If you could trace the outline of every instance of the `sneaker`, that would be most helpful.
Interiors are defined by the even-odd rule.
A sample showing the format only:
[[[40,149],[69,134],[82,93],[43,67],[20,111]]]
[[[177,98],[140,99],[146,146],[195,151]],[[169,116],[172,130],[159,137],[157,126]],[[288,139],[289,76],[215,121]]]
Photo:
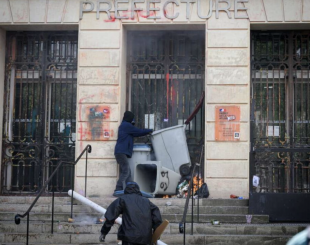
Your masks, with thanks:
[[[101,234],[99,238],[99,242],[105,242],[105,235]]]
[[[113,194],[114,197],[119,197],[123,195],[124,195],[124,190],[115,190]]]

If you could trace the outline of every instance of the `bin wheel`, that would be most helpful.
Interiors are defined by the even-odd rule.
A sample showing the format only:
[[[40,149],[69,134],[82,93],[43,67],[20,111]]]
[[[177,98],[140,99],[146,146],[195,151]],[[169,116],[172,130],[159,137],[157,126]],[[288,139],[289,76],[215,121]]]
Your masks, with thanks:
[[[186,164],[182,165],[181,164],[179,171],[180,169],[180,174],[183,176],[189,175],[191,171],[190,166]]]

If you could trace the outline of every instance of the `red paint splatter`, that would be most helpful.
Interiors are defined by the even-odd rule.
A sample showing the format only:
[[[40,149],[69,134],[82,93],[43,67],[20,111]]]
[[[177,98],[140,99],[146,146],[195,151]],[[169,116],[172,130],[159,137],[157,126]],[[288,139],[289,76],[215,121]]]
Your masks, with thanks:
[[[137,12],[139,17],[145,18],[145,19],[151,16],[156,16],[156,12],[155,11],[151,11],[148,15],[147,12],[148,11],[143,11],[139,10],[141,11],[135,11],[133,12]],[[132,20],[136,19],[135,18],[131,16],[132,11],[128,10],[129,11],[122,11],[120,15],[122,17],[127,17],[127,19]],[[115,22],[117,20],[113,14],[111,14],[111,18],[107,20],[104,20],[104,22]],[[165,9],[164,11],[165,15],[167,13]],[[128,17],[129,16],[131,17]]]
[[[111,13],[111,18],[107,20],[104,20],[104,22],[115,22],[116,20],[115,16],[112,14]]]
[[[156,15],[155,11],[148,12],[150,13],[148,15],[146,11],[139,11],[139,16],[143,18],[147,18],[151,16],[156,16]]]
[[[91,95],[91,96],[83,98],[82,97],[79,101],[79,121],[82,121],[82,105],[81,107],[82,102],[86,99],[92,98],[96,95]],[[83,130],[83,126],[81,122],[80,127],[80,132],[81,130],[80,139],[80,150],[84,149],[83,148],[83,144],[82,140],[83,136],[82,134]]]
[[[178,100],[177,95],[178,97],[179,85],[179,81],[175,80],[172,81],[171,90],[171,105],[172,111],[171,109],[172,118],[176,118],[177,116],[177,111],[178,105],[177,107]]]
[[[167,117],[166,117],[168,120],[169,116],[169,73],[167,73],[166,76],[167,91]]]

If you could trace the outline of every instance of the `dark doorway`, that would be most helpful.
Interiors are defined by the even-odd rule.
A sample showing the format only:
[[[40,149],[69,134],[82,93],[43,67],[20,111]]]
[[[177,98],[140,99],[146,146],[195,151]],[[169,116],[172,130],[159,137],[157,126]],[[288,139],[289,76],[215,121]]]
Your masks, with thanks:
[[[276,221],[310,221],[309,209],[310,195],[310,31],[287,31],[285,32],[251,32],[251,65],[252,69],[251,94],[251,143],[250,182],[250,211],[256,213],[265,213],[270,215],[270,219]]]
[[[48,187],[46,191],[64,192],[70,188],[72,169],[71,164],[74,160],[75,154],[76,110],[78,36],[77,32],[8,32],[7,36],[6,57],[5,105],[4,112],[2,174],[2,193],[36,193],[61,160],[66,162]]]
[[[136,116],[136,123],[138,127],[158,130],[177,125],[183,124],[193,111],[201,96],[204,90],[205,70],[205,35],[204,31],[188,31],[184,32],[176,31],[154,31],[150,32],[132,31],[129,35],[128,58],[128,95],[127,108],[133,111]],[[203,142],[204,138],[204,105],[187,128],[187,138],[190,154],[193,162],[197,154],[199,143]]]

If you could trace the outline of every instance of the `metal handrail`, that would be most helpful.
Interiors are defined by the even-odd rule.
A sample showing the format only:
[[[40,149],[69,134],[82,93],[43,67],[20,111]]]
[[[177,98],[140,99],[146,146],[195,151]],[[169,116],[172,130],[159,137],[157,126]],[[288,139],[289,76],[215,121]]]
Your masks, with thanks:
[[[191,223],[191,235],[193,235],[194,212],[194,190],[193,179],[195,175],[196,171],[196,167],[198,167],[198,177],[200,174],[200,168],[202,163],[203,157],[204,148],[204,144],[202,144],[201,149],[199,161],[199,164],[195,163],[193,167],[189,186],[188,190],[188,194],[186,200],[182,218],[179,224],[179,232],[184,234],[183,243],[185,245],[186,235],[186,219],[188,208],[189,202],[190,197],[192,201]],[[197,200],[197,222],[199,222],[199,194],[200,178],[198,178],[198,188],[197,193],[198,191]]]
[[[193,167],[191,177],[187,195],[184,209],[182,218],[179,224],[179,232],[184,234],[184,238],[185,237],[186,219],[187,213],[189,202],[190,197],[193,196],[193,178],[195,173],[196,167],[196,166],[200,164],[195,163]]]
[[[71,212],[70,217],[73,218],[73,198],[74,184],[75,168],[74,168],[77,163],[81,158],[86,151],[86,156],[85,173],[85,198],[86,196],[87,178],[87,165],[88,153],[91,153],[92,149],[91,145],[87,145],[76,160],[73,165],[72,181],[71,182],[72,186],[71,187],[72,192],[71,201]]]
[[[187,196],[183,214],[183,216],[180,223],[179,224],[179,232],[184,234],[183,244],[185,245],[186,233],[186,218],[188,209],[189,201],[190,196],[192,200],[191,226],[191,235],[193,235],[194,212],[194,190],[193,179],[195,174],[196,168],[197,165],[198,167],[198,178],[200,173],[200,168],[202,164],[204,149],[204,144],[202,144],[200,153],[199,164],[195,163],[192,170],[192,173],[188,190],[188,194]],[[204,104],[205,95],[205,91],[202,91],[199,101],[196,106],[194,110],[185,122],[186,125],[190,124],[190,123],[196,116],[199,111],[200,111]],[[199,222],[199,194],[198,192],[197,199],[197,222]],[[199,191],[200,178],[199,178],[198,179],[198,190],[196,191]]]
[[[50,182],[63,163],[71,163],[67,161],[61,161],[45,183],[36,197],[28,209],[24,214],[16,214],[14,220],[15,220],[15,224],[18,225],[20,224],[21,218],[23,218],[27,216],[27,230],[26,245],[28,245],[29,239],[29,214],[32,209],[44,191],[47,186]],[[86,176],[85,187],[86,188],[87,175],[87,153],[91,153],[91,145],[87,145],[85,148],[76,160],[72,165],[73,166],[73,170],[72,177],[73,175],[72,190],[74,187],[74,167],[81,158],[86,151]],[[52,219],[51,232],[53,235],[53,224],[54,218],[53,220],[54,212],[54,190],[51,192],[53,193],[52,198]],[[71,201],[71,218],[72,216],[72,202],[72,198]],[[86,189],[85,188],[85,195],[86,195]]]

